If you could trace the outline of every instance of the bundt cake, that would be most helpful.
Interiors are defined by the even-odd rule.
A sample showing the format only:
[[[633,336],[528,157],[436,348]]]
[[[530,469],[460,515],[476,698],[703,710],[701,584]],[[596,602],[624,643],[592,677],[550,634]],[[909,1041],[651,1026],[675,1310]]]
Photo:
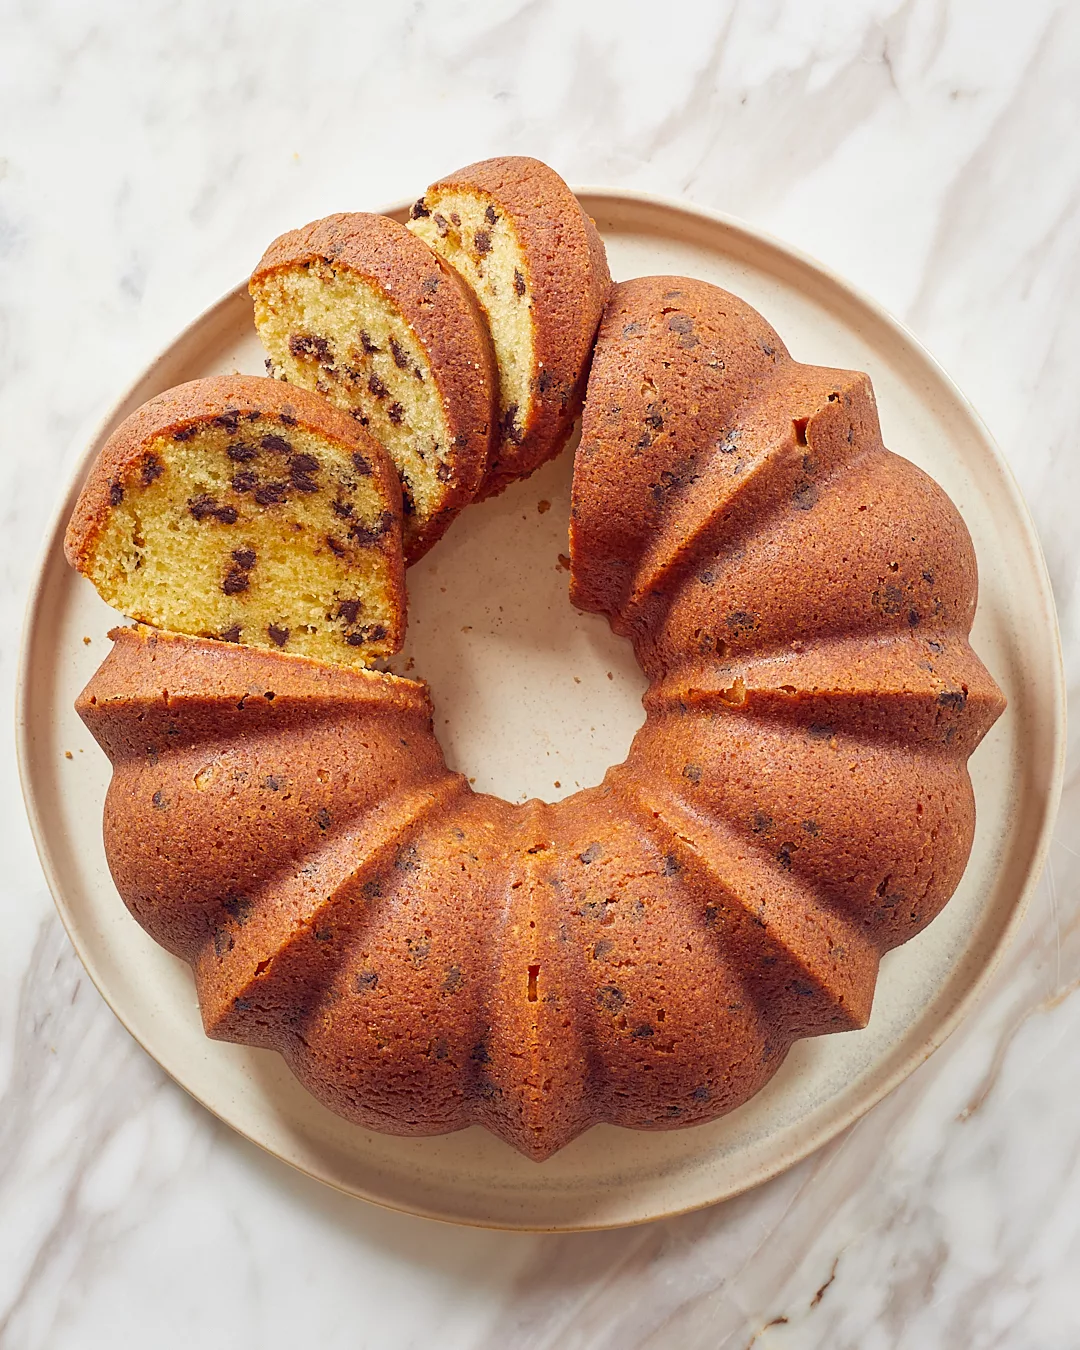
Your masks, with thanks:
[[[551,805],[480,796],[443,764],[425,686],[393,676],[145,628],[116,630],[114,648],[78,702],[78,711],[115,766],[104,817],[107,852],[120,895],[155,939],[192,964],[209,1035],[280,1050],[303,1083],[328,1107],[370,1129],[424,1136],[480,1123],[534,1159],[543,1159],[595,1122],[658,1130],[712,1119],[744,1102],[772,1076],[794,1039],[866,1024],[880,955],[926,925],[958,885],[972,841],[975,808],[965,760],[1005,704],[967,642],[976,602],[976,563],[965,527],[943,492],[915,466],[885,450],[867,377],[796,364],[765,320],[730,294],[686,278],[645,278],[615,288],[596,344],[574,477],[571,531],[571,595],[628,635],[649,678],[645,721],[626,759],[598,786]],[[443,194],[423,209],[450,210]]]
[[[442,535],[462,506],[472,500],[488,467],[496,407],[497,376],[488,328],[472,294],[457,274],[400,223],[376,214],[337,214],[281,236],[271,244],[249,281],[259,336],[269,355],[268,371],[290,384],[317,391],[354,416],[386,447],[400,474],[405,515],[404,536],[407,562],[415,561]]]
[[[594,226],[565,182],[549,166],[528,157],[500,157],[465,167],[431,186],[412,208],[408,227],[461,275],[475,293],[489,323],[499,368],[499,426],[492,462],[479,493],[482,498],[502,490],[510,481],[527,475],[564,447],[580,410],[592,345],[611,283],[604,246]]]
[[[134,412],[112,434],[94,464],[66,532],[65,553],[71,565],[90,578],[106,601],[130,617],[168,629],[346,663],[368,664],[401,648],[405,623],[400,492],[395,472],[382,447],[356,422],[318,396],[266,379],[233,375],[190,382],[154,398]]]

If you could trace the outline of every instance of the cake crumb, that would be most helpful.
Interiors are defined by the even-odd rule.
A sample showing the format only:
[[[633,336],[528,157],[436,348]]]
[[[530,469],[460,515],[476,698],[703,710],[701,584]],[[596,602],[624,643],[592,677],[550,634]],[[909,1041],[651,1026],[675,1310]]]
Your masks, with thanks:
[[[405,668],[406,671],[410,671],[414,669],[415,665],[414,657],[409,657],[406,663]]]
[[[560,553],[558,556],[558,565],[559,569],[566,570],[570,570],[570,560],[567,555]]]
[[[606,673],[608,680],[613,680],[613,674],[610,670]]]
[[[557,788],[561,788],[561,782],[558,780],[554,780],[554,787]]]
[[[466,633],[472,631],[472,625],[466,625],[461,628],[462,633]]]
[[[467,781],[471,784],[469,785],[475,784],[476,779],[474,778],[476,777],[470,777]]]
[[[91,640],[90,636],[83,636],[82,640],[84,645],[91,645]]]
[[[64,751],[65,758],[69,760],[73,759],[73,753],[69,750]]]
[[[581,684],[581,680],[580,677],[574,676],[574,680],[575,684]]]
[[[544,499],[542,499],[537,502],[537,510],[539,514],[544,514],[551,508],[551,501]]]

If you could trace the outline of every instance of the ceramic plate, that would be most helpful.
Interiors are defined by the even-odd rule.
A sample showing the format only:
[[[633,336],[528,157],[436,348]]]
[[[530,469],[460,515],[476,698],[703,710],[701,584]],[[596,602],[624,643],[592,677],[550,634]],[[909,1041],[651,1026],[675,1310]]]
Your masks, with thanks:
[[[808,259],[728,218],[644,196],[587,190],[580,197],[606,240],[613,276],[683,273],[720,284],[760,308],[800,361],[867,370],[875,383],[886,443],[933,474],[957,504],[973,536],[982,574],[973,644],[1009,698],[1009,708],[971,760],[979,821],[971,861],[956,896],[929,929],[885,958],[868,1029],[799,1042],[765,1090],[736,1112],[712,1124],[654,1134],[597,1126],[543,1164],[531,1162],[477,1127],[442,1138],[408,1140],[368,1133],[335,1117],[305,1093],[275,1053],[205,1039],[188,968],[152,943],[128,914],[112,885],[102,846],[101,815],[110,767],[73,712],[73,701],[109,648],[105,632],[118,620],[62,559],[62,532],[87,467],[115,423],[151,395],[182,381],[221,372],[263,372],[245,286],[238,287],[188,328],[138,381],[92,438],[55,519],[27,616],[19,696],[19,746],[25,794],[41,860],[67,930],[94,983],[130,1032],[179,1084],[228,1124],[284,1161],[346,1192],[405,1211],[470,1224],[563,1231],[620,1225],[666,1216],[727,1198],[787,1168],[841,1131],[911,1072],[949,1033],[982,985],[1020,916],[1043,862],[1062,772],[1064,697],[1055,613],[1041,551],[1016,484],[974,411],[913,338],[879,309]],[[577,614],[568,603],[565,555],[572,454],[568,453],[504,495],[464,513],[440,545],[409,573],[410,643],[393,668],[426,677],[433,689],[437,727],[449,761],[482,789],[520,801],[532,795],[551,800],[599,782],[608,764],[622,759],[641,720],[644,683],[628,648],[599,617]]]

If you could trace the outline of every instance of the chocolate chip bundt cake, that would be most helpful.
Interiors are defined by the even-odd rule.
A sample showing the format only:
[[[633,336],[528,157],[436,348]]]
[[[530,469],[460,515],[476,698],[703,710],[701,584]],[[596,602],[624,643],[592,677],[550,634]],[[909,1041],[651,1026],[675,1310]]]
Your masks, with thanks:
[[[964,524],[944,493],[915,466],[883,449],[872,390],[864,374],[797,365],[761,316],[723,290],[683,278],[648,278],[616,287],[598,335],[575,470],[571,527],[571,596],[627,634],[649,679],[644,727],[601,785],[551,805],[478,795],[443,763],[422,683],[194,637],[124,628],[77,708],[115,767],[104,816],[107,852],[120,894],[153,937],[192,964],[209,1035],[279,1050],[319,1101],[366,1128],[423,1136],[480,1123],[534,1159],[543,1159],[597,1121],[655,1131],[712,1119],[744,1102],[768,1081],[794,1039],[866,1024],[880,956],[928,924],[959,883],[973,838],[974,804],[965,761],[1005,704],[967,642],[976,603],[976,562]]]
[[[476,295],[490,326],[499,368],[499,426],[492,461],[479,493],[482,498],[501,491],[510,481],[527,475],[564,447],[581,407],[592,346],[611,282],[604,247],[595,228],[564,181],[544,163],[527,157],[502,157],[467,166],[431,186],[411,209],[409,228],[461,274]]]
[[[271,244],[249,281],[259,336],[269,354],[269,372],[288,383],[319,392],[352,415],[384,444],[400,474],[404,511],[406,561],[415,561],[443,534],[459,510],[473,498],[488,467],[496,409],[497,375],[487,325],[472,295],[457,274],[403,226],[383,216],[357,213],[332,216],[281,236]]]
[[[92,580],[105,601],[130,617],[177,632],[278,649],[337,662],[366,664],[401,648],[405,619],[400,492],[395,472],[382,447],[353,420],[318,396],[263,378],[232,376],[193,381],[152,399],[127,418],[108,439],[92,469],[68,528],[64,547],[69,563]]]

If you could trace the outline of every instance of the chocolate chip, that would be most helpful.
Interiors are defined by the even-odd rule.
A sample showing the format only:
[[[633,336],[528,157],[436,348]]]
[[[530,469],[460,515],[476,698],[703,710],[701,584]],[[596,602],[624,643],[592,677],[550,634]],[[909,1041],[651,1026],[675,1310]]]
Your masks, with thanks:
[[[514,273],[514,289],[517,296],[522,297],[526,291],[526,285],[524,277],[520,270],[515,268]]]
[[[387,636],[387,630],[385,626],[377,624],[362,630],[370,642],[379,642],[385,640]]]
[[[268,636],[275,645],[280,648],[286,644],[289,638],[290,630],[286,628],[281,628],[275,625],[269,625],[267,629]]]
[[[240,568],[244,570],[251,570],[255,565],[257,559],[255,551],[250,548],[241,548],[233,551],[231,555],[233,559]]]
[[[289,455],[292,451],[292,446],[288,440],[278,434],[270,434],[261,438],[260,445],[264,450]]]
[[[279,419],[283,425],[294,428],[297,424],[297,419],[293,411],[289,405],[286,405],[279,414]]]
[[[114,481],[109,484],[109,501],[112,506],[117,506],[121,504],[124,498],[124,490],[122,486],[119,482]]]
[[[289,352],[297,359],[317,360],[321,365],[332,365],[333,361],[330,346],[327,339],[319,335],[293,333],[289,336]]]
[[[729,629],[735,636],[742,636],[754,630],[757,624],[756,618],[753,614],[743,611],[735,611],[727,615],[726,622]]]
[[[500,429],[504,437],[516,445],[521,445],[523,438],[523,434],[516,422],[519,406],[515,403],[511,403],[507,407],[502,416],[500,423]]]
[[[384,398],[387,394],[387,388],[385,384],[377,374],[373,373],[369,376],[368,383],[368,388],[370,393],[378,399]]]
[[[625,1005],[626,997],[623,991],[614,985],[604,985],[597,990],[597,1001],[601,1007],[610,1012],[617,1012]]]
[[[361,599],[347,599],[339,602],[338,611],[338,616],[344,619],[347,623],[351,625],[355,623],[363,607]]]
[[[148,453],[144,458],[142,465],[141,478],[143,486],[149,486],[164,473],[164,467],[155,455]]]
[[[456,965],[451,965],[446,971],[442,984],[442,992],[449,994],[456,993],[462,986],[464,981],[460,966]]]
[[[943,691],[937,696],[937,701],[940,706],[954,709],[959,712],[963,710],[967,701],[967,693],[964,689],[954,691]]]
[[[258,478],[254,471],[248,470],[241,470],[234,475],[231,481],[231,485],[236,492],[243,493],[250,491],[256,487],[258,482]]]
[[[727,454],[733,453],[736,449],[742,432],[738,428],[728,431],[718,443],[717,448],[720,453]]]
[[[229,445],[226,450],[227,456],[234,462],[241,463],[248,462],[256,458],[258,453],[257,448],[246,442],[236,442]]]
[[[286,500],[289,484],[279,481],[264,484],[255,490],[255,500],[259,505],[266,506],[278,504]]]
[[[490,232],[486,230],[477,230],[474,235],[474,245],[477,252],[482,255],[487,254],[491,248],[491,239]]]
[[[351,503],[344,502],[336,498],[331,504],[331,508],[335,514],[342,518],[346,519],[352,516],[353,512],[353,507]]]
[[[654,1034],[654,1028],[648,1024],[641,1024],[633,1030],[631,1034],[633,1038],[640,1039],[651,1038]]]
[[[682,314],[675,314],[670,317],[667,325],[669,330],[679,334],[685,334],[693,331],[693,321],[688,315]]]
[[[549,369],[545,368],[540,371],[537,380],[537,387],[540,394],[546,394],[555,382],[556,377]]]
[[[399,402],[393,402],[388,409],[388,417],[392,424],[396,425],[400,425],[404,418],[404,406]]]
[[[352,455],[352,463],[358,474],[363,477],[371,476],[373,471],[370,462],[361,454],[355,451]]]
[[[781,844],[777,854],[777,858],[784,870],[790,870],[792,865],[792,855],[793,851],[797,846],[787,842]]]
[[[425,203],[423,198],[419,198],[413,205],[409,216],[413,219],[421,218],[430,216],[430,212]]]
[[[437,273],[426,276],[421,285],[421,290],[424,295],[432,295],[436,290],[440,281],[440,276]]]
[[[792,503],[797,510],[810,511],[818,500],[818,488],[813,483],[803,482],[796,486],[792,496]]]
[[[160,789],[153,794],[152,801],[153,806],[157,809],[166,809],[169,804]]]
[[[355,977],[355,988],[358,993],[368,993],[377,987],[378,983],[378,974],[374,971],[362,971]]]
[[[808,734],[812,740],[829,740],[834,734],[834,730],[833,726],[824,724],[810,724],[808,728]]]
[[[346,556],[348,551],[346,546],[339,540],[335,539],[333,536],[327,535],[326,540],[327,545],[335,556],[340,557]]]
[[[329,811],[324,807],[320,807],[316,813],[315,819],[319,829],[324,831],[330,827],[331,821],[331,817]]]
[[[579,856],[580,862],[584,865],[589,865],[601,856],[602,849],[599,843],[591,843]]]
[[[196,423],[190,425],[178,428],[172,432],[172,440],[179,442],[184,442],[194,437],[199,429]]]
[[[410,364],[410,357],[408,352],[393,336],[389,336],[389,344],[395,365],[400,369],[408,369]]]
[[[361,330],[360,337],[363,350],[366,354],[374,354],[380,352],[381,348],[373,342],[366,330]]]
[[[491,226],[497,223],[498,217],[492,205],[489,203],[485,210],[485,219]]]
[[[249,587],[249,578],[246,572],[240,567],[232,567],[226,576],[222,584],[222,590],[227,595],[235,595],[246,591]]]
[[[449,482],[453,476],[453,469],[449,464],[440,461],[436,467],[436,476],[440,482]]]
[[[437,229],[439,236],[445,238],[449,229],[449,225],[446,219],[440,213],[436,212],[432,217]]]
[[[698,764],[688,763],[683,766],[682,776],[695,784],[699,783],[703,772]]]
[[[752,818],[751,827],[754,833],[760,834],[767,833],[773,829],[774,825],[773,818],[766,813],[760,810],[756,810]]]
[[[363,646],[367,640],[363,633],[350,633],[345,636],[345,640],[346,644],[352,647],[356,647]]]
[[[234,524],[238,518],[238,514],[235,508],[229,505],[219,505],[214,497],[204,494],[188,500],[188,510],[196,520],[201,522],[209,518],[215,518],[224,524],[229,525]]]
[[[232,643],[239,643],[241,636],[241,625],[235,624],[223,631],[218,636],[220,641]]]
[[[233,434],[237,430],[240,418],[239,410],[232,408],[227,408],[223,413],[213,418],[210,425],[221,428]]]
[[[298,490],[306,492],[319,492],[319,485],[311,475],[320,469],[319,463],[313,456],[306,454],[301,454],[293,457],[290,461],[290,473],[292,485]]]
[[[242,926],[248,919],[255,908],[254,902],[245,895],[238,893],[231,893],[222,899],[222,908],[235,920]]]

